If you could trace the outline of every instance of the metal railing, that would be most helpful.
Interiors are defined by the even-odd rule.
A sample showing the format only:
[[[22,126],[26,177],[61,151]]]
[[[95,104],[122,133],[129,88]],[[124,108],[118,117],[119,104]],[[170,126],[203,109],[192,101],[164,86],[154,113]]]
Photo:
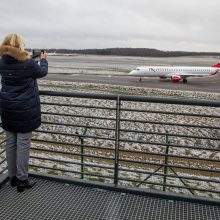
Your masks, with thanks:
[[[41,91],[42,115],[42,126],[33,133],[30,166],[34,172],[45,172],[58,175],[65,175],[90,180],[98,181],[131,187],[139,187],[188,194],[203,195],[220,199],[220,102],[211,101],[147,97],[73,93]],[[3,157],[5,150],[1,147],[0,153],[2,160],[1,165],[6,163]],[[7,167],[3,167],[0,172],[4,172]],[[0,146],[3,146],[3,140]]]

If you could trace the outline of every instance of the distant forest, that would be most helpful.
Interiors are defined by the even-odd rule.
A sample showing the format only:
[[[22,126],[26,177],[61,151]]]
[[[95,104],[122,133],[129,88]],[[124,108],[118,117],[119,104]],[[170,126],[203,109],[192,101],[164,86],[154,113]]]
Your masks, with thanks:
[[[99,55],[108,55],[127,56],[131,56],[152,57],[167,57],[188,56],[220,56],[220,53],[214,52],[194,52],[174,51],[164,51],[155,49],[143,48],[108,48],[104,49],[83,49],[79,50],[69,49],[46,49],[47,52],[50,53],[73,54],[78,54]]]

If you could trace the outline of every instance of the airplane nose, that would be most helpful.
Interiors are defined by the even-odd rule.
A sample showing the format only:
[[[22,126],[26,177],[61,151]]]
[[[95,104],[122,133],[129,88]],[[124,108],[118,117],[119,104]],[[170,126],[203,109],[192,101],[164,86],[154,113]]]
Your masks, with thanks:
[[[131,71],[130,71],[128,75],[134,75],[135,73],[135,71],[133,70]]]

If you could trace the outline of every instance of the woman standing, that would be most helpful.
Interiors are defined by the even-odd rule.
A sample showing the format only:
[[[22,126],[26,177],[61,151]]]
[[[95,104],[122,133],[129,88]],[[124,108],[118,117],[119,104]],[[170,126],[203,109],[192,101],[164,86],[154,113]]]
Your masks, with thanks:
[[[30,58],[29,54],[24,49],[25,44],[23,38],[17,34],[8,34],[0,47],[0,70],[2,86],[0,95],[1,100],[0,105],[2,126],[6,133],[6,155],[8,167],[8,173],[11,186],[17,186],[17,191],[22,192],[26,188],[30,188],[34,186],[36,182],[30,181],[28,178],[28,172],[29,150],[30,148],[32,131],[38,128],[41,123],[41,117],[40,102],[37,81],[36,79],[46,76],[48,72],[48,63],[46,59],[46,53],[41,53],[40,60],[40,65],[38,65],[36,61]]]

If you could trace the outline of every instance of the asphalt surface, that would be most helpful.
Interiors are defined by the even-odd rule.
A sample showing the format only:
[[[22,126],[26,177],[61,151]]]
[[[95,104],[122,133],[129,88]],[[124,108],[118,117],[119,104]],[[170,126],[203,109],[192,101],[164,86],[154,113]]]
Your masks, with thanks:
[[[51,74],[49,73],[45,80],[62,81],[74,82],[87,83],[108,84],[117,85],[130,86],[141,87],[152,88],[169,89],[173,90],[196,91],[200,91],[207,92],[220,93],[220,74],[213,76],[208,77],[188,78],[188,83],[184,84],[181,82],[177,82],[175,83],[170,80],[165,79],[153,78],[142,78],[142,82],[139,82],[139,77],[135,77],[123,75],[124,76],[116,75],[103,75],[81,74]]]
[[[195,91],[214,92],[220,93],[220,73],[214,76],[208,77],[192,78],[188,78],[188,83],[184,84],[181,82],[175,83],[170,80],[162,80],[158,78],[143,78],[141,83],[137,77],[127,75],[130,71],[138,66],[149,65],[163,65],[186,66],[211,66],[215,64],[219,61],[219,57],[208,56],[198,57],[194,56],[190,57],[174,57],[170,58],[148,57],[135,57],[113,56],[78,55],[72,56],[48,56],[49,66],[49,75],[44,79],[48,80],[87,83],[109,84],[116,85],[130,86],[152,88],[156,88],[176,90]]]

